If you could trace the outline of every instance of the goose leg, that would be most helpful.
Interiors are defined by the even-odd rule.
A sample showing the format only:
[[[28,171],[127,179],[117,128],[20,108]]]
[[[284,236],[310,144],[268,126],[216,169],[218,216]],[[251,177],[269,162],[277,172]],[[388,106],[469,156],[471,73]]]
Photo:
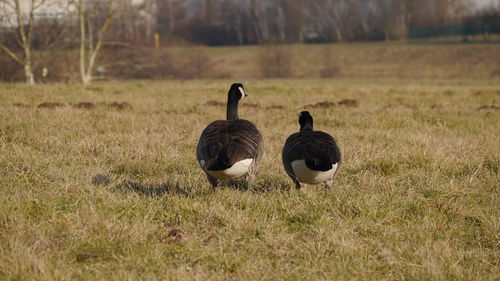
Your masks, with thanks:
[[[253,185],[254,175],[252,174],[248,174],[247,178],[246,182],[247,180],[247,191],[252,191],[253,189]]]
[[[331,180],[325,181],[325,185],[326,189],[331,189],[333,183],[333,179]]]
[[[297,190],[300,190],[301,189],[301,185],[300,183],[296,178],[292,177],[292,179],[294,183]]]
[[[207,175],[207,178],[210,183],[212,186],[211,185],[213,191],[214,190],[215,190],[218,185],[218,180],[215,178],[209,175]]]

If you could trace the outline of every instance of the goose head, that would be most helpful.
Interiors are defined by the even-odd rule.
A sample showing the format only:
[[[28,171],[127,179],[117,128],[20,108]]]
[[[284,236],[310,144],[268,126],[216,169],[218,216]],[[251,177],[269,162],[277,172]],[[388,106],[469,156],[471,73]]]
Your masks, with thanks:
[[[238,114],[238,102],[245,97],[248,96],[245,91],[244,88],[243,84],[239,83],[235,83],[231,85],[231,86],[228,93],[227,114],[227,120],[234,120],[239,119]]]
[[[313,130],[313,118],[308,111],[302,111],[299,115],[299,119],[300,131]]]
[[[247,96],[248,96],[245,91],[244,88],[243,84],[239,83],[235,83],[233,84],[232,84],[230,89],[228,93],[228,99],[231,100],[236,100],[238,101],[242,99]]]

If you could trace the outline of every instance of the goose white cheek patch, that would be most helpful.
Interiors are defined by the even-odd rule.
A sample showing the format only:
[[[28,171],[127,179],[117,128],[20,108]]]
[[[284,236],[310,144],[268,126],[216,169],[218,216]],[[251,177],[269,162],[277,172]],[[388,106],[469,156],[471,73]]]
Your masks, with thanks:
[[[244,91],[242,87],[238,87],[239,90],[241,94],[241,99],[242,99],[246,96]]]

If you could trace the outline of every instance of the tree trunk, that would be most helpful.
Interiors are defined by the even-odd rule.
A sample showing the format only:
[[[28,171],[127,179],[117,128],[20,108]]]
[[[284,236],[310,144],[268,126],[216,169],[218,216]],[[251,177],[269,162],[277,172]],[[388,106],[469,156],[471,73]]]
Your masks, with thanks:
[[[170,36],[173,32],[175,27],[175,20],[174,8],[172,3],[171,0],[167,0],[166,2],[168,13],[168,33]]]
[[[91,82],[91,78],[85,74],[83,75],[82,76],[82,84],[87,85]]]
[[[267,40],[268,38],[268,33],[267,26],[264,22],[265,19],[262,18],[259,8],[258,4],[255,0],[251,0],[250,2],[251,20],[257,43],[262,43],[262,42]]]
[[[276,23],[278,30],[278,35],[279,41],[280,43],[285,41],[286,40],[285,23],[285,17],[283,9],[281,5],[283,4],[279,4],[277,8],[277,12]]]
[[[24,72],[27,85],[28,84],[35,84],[34,75],[32,71],[31,63],[30,61],[26,61],[24,65]]]
[[[87,84],[91,81],[86,77],[85,66],[85,47],[86,35],[85,24],[84,5],[83,0],[79,0],[78,5],[79,12],[80,34],[80,58],[79,56],[80,62],[80,71],[81,79],[83,84]]]
[[[243,40],[243,31],[242,24],[241,20],[239,16],[237,16],[236,19],[236,23],[234,29],[236,33],[237,39],[239,45],[243,45],[244,41]]]
[[[32,68],[32,64],[31,59],[32,61],[31,54],[31,49],[30,51],[31,46],[27,44],[25,44],[24,49],[25,56],[24,63],[24,71],[25,79],[27,84],[35,84],[34,76]]]
[[[336,24],[334,28],[335,30],[335,32],[337,39],[338,42],[342,42],[343,40],[342,31],[341,33],[340,27]]]
[[[103,38],[114,14],[113,6],[114,4],[114,0],[110,0],[109,6],[104,21],[100,27],[98,27],[97,38],[96,42],[94,44],[94,29],[91,20],[88,16],[89,11],[85,9],[85,0],[78,0],[78,9],[80,28],[80,71],[81,79],[83,84],[89,84],[92,80],[92,76],[93,70],[97,56],[103,44]]]

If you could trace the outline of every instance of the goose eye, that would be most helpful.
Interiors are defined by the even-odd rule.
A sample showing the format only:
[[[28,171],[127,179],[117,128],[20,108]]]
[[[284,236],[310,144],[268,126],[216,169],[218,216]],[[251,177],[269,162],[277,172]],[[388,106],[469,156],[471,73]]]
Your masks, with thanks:
[[[239,90],[241,94],[241,99],[243,99],[246,95],[242,87],[238,87]]]

